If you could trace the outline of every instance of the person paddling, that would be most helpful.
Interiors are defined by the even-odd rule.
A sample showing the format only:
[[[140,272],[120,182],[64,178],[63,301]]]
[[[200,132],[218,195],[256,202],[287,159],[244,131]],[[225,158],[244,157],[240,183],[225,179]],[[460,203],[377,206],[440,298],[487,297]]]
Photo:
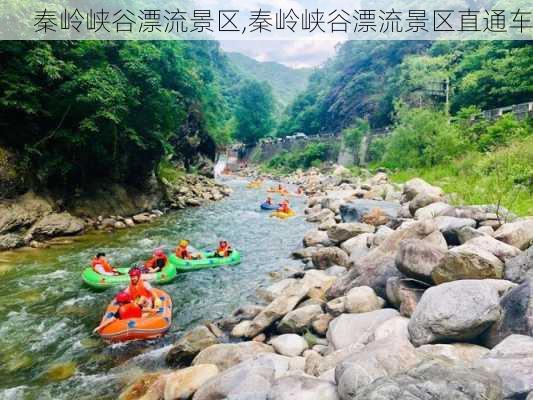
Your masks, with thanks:
[[[203,256],[199,253],[193,254],[192,253],[189,248],[189,241],[185,240],[181,240],[176,248],[175,252],[176,256],[177,257],[181,259],[188,260],[200,259]]]
[[[126,291],[121,291],[115,296],[115,300],[119,307],[117,311],[114,316],[102,323],[92,331],[96,333],[101,330],[117,320],[123,320],[135,318],[142,318],[143,314],[142,308],[133,302],[131,297]]]
[[[135,267],[129,270],[130,282],[130,286],[124,291],[131,296],[133,302],[134,302],[142,308],[152,308],[154,305],[154,296],[152,292],[152,288],[150,284],[143,281],[141,269]]]
[[[272,199],[271,197],[267,197],[266,202],[265,200],[265,204],[270,205],[274,204],[272,203]]]
[[[163,250],[159,249],[155,249],[152,258],[145,262],[143,266],[145,270],[149,273],[153,273],[161,271],[167,263],[168,259]]]
[[[224,240],[221,240],[217,249],[214,253],[213,257],[227,257],[231,255],[232,249],[228,242]]]
[[[278,212],[288,213],[290,212],[289,201],[286,199],[284,199],[279,205]]]
[[[102,252],[96,254],[91,263],[93,270],[98,273],[102,275],[115,276],[120,274],[120,272],[111,266],[105,258],[106,254]]]

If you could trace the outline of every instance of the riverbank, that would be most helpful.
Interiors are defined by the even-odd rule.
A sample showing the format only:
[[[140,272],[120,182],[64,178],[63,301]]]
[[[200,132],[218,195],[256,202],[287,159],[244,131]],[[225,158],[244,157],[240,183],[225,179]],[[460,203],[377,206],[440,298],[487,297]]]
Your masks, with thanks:
[[[163,177],[159,180],[154,178],[145,184],[145,188],[135,188],[117,184],[103,185],[89,194],[75,196],[67,200],[48,194],[40,194],[29,191],[15,198],[0,200],[0,251],[28,246],[36,248],[48,247],[52,243],[51,239],[82,234],[97,230],[106,232],[130,228],[140,224],[147,224],[159,218],[167,211],[201,206],[207,202],[220,200],[230,195],[231,189],[204,176],[183,173],[168,179]]]
[[[303,236],[303,246],[292,253],[301,263],[278,282],[259,291],[262,303],[238,307],[229,317],[200,325],[186,332],[166,354],[168,369],[144,376],[124,391],[120,399],[221,399],[225,398],[346,400],[415,398],[424,399],[525,399],[533,389],[533,325],[529,317],[533,311],[533,219],[516,217],[503,208],[492,205],[458,207],[450,205],[449,196],[441,189],[415,178],[402,185],[392,184],[382,172],[366,179],[335,173],[326,176],[314,170],[289,179],[304,188],[308,197],[305,220],[318,226]]]

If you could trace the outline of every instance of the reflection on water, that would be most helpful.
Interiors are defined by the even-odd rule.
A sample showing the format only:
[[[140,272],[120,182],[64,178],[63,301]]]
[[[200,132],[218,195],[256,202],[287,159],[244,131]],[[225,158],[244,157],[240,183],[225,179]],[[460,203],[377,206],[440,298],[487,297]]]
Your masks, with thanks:
[[[257,287],[269,284],[268,272],[295,262],[288,259],[290,252],[297,247],[308,226],[301,216],[284,221],[268,217],[269,213],[259,210],[259,204],[266,196],[264,190],[247,190],[244,181],[235,180],[226,182],[236,191],[230,198],[198,208],[168,214],[154,224],[113,233],[97,233],[77,238],[71,243],[45,250],[27,249],[0,254],[0,391],[0,399],[113,399],[124,383],[144,370],[155,370],[163,367],[163,356],[168,347],[187,328],[201,321],[223,316],[245,302],[253,301]],[[97,293],[81,285],[80,272],[97,251],[104,251],[115,265],[129,265],[150,255],[153,248],[163,246],[170,252],[181,238],[186,238],[196,247],[203,250],[212,249],[221,238],[229,240],[233,247],[241,250],[243,257],[241,265],[220,268],[179,275],[176,281],[162,287],[172,295],[174,306],[174,318],[171,330],[165,338],[156,341],[106,345],[98,337],[91,334],[108,302],[118,289]],[[303,199],[293,198],[294,208],[302,215]]]

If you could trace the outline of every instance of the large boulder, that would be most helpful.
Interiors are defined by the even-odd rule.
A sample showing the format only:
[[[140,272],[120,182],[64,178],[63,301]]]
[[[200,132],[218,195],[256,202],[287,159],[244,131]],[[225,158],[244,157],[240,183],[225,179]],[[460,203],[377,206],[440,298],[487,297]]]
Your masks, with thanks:
[[[370,312],[357,314],[343,314],[331,321],[329,327],[327,334],[327,338],[332,348],[336,350],[346,348],[351,345],[360,344],[367,344],[373,340],[375,330],[383,323],[389,319],[399,316],[398,311],[391,309],[383,309]]]
[[[358,391],[357,395],[342,400],[397,400],[401,399],[424,400],[503,400],[501,382],[498,376],[479,369],[472,369],[462,365],[449,363],[439,360],[429,360],[421,363],[406,372],[389,377],[385,377],[365,386]]]
[[[370,250],[370,246],[373,235],[369,233],[365,233],[367,234],[362,234],[352,238],[342,243],[340,247],[346,252],[350,255],[350,258],[354,257],[355,258],[359,258],[367,254]]]
[[[25,239],[20,235],[13,233],[6,233],[8,234],[0,235],[0,250],[3,250],[12,249],[24,246],[26,243]]]
[[[475,339],[500,317],[499,295],[494,287],[480,280],[463,280],[454,282],[445,283],[431,288],[425,291],[412,316],[408,326],[411,340],[416,346],[433,343],[440,341],[459,341]]]
[[[419,220],[426,219],[430,219],[434,218],[438,216],[445,215],[453,209],[453,207],[446,203],[442,202],[435,202],[424,207],[417,209],[414,215],[415,219]]]
[[[487,235],[483,235],[475,238],[473,238],[463,244],[474,247],[481,248],[491,253],[495,256],[499,258],[503,262],[504,262],[521,254],[521,250],[511,245],[509,245],[492,237]]]
[[[52,207],[49,201],[43,198],[38,196],[32,192],[29,192],[13,200],[0,202],[0,234],[16,231],[28,227],[42,217],[52,212]]]
[[[408,327],[409,319],[405,317],[401,316],[397,316],[389,319],[384,322],[378,326],[374,333],[374,340],[378,341],[389,337],[402,338],[409,340],[409,336]]]
[[[325,269],[335,265],[344,266],[349,266],[349,258],[346,252],[338,247],[327,247],[319,249],[314,253],[312,257],[313,265],[317,268],[321,269]]]
[[[520,249],[523,250],[527,249],[533,242],[533,217],[528,219],[520,220],[515,222],[504,224],[494,233],[494,238],[504,242]]]
[[[432,275],[433,270],[441,263],[447,253],[440,248],[423,240],[413,239],[409,239],[401,243],[395,260],[397,269],[406,275],[406,276],[421,280],[433,284]]]
[[[35,239],[44,239],[59,236],[65,236],[78,234],[85,229],[85,222],[79,218],[73,216],[67,212],[63,212],[59,213],[48,214],[37,222],[30,230],[31,236]]]
[[[423,205],[419,205],[417,209],[438,201],[440,201],[444,198],[444,194],[443,190],[439,187],[430,185],[430,184],[419,178],[413,178],[405,183],[403,187],[402,198],[401,202],[404,203],[413,201],[417,196],[434,198],[436,200]],[[417,210],[414,210],[413,213]]]
[[[374,311],[382,308],[384,304],[384,300],[378,297],[375,293],[373,289],[367,286],[353,287],[345,296],[344,307],[346,313],[364,313]]]
[[[438,284],[463,279],[484,279],[488,278],[501,279],[503,275],[503,262],[497,257],[490,252],[480,247],[466,244],[453,248],[445,254],[440,263],[433,270],[431,276],[433,281]]]
[[[467,343],[453,343],[449,344],[433,344],[423,345],[417,348],[417,351],[427,358],[442,358],[455,363],[462,363],[470,367],[489,352],[489,349],[478,345]]]
[[[373,342],[348,357],[336,366],[335,371],[336,381],[338,385],[338,389],[341,399],[350,399],[355,397],[360,389],[380,378],[393,375],[405,371],[419,363],[423,359],[408,340],[404,338],[389,337],[385,339]]]
[[[309,214],[306,218],[307,222],[317,223],[321,223],[335,216],[335,213],[329,209],[321,209],[320,211],[313,213]]]
[[[487,332],[485,342],[489,347],[493,347],[512,334],[519,334],[533,336],[533,279],[529,279],[519,286],[514,288],[509,291],[501,298],[500,303],[502,311],[500,318]]]
[[[396,267],[395,259],[401,243],[408,239],[423,239],[427,237],[437,230],[436,224],[431,220],[425,220],[423,221],[415,222],[410,226],[401,230],[397,230],[388,236],[381,245],[371,250],[366,256],[354,261],[352,268],[347,274],[337,280],[336,282],[328,292],[328,297],[333,298],[340,297],[353,287],[366,285],[374,289],[379,296],[385,297],[385,290],[387,279],[401,275]]]
[[[308,345],[305,339],[299,335],[293,334],[284,334],[279,336],[278,336],[271,340],[270,343],[276,352],[282,355],[290,357],[296,357],[301,355],[304,351],[308,349]]]
[[[305,233],[303,240],[303,245],[306,247],[324,246],[328,246],[332,244],[332,242],[328,236],[327,232],[319,230],[312,230]]]
[[[392,202],[361,199],[360,199],[353,200],[349,203],[340,206],[340,211],[342,222],[362,222],[363,218],[377,208],[384,215],[391,219],[395,219],[398,217],[398,213],[400,206],[398,203]]]
[[[199,352],[210,346],[219,343],[216,337],[205,325],[201,325],[194,328],[181,337],[169,351],[166,356],[166,360],[167,364],[174,368],[179,367],[188,366]]]
[[[458,232],[466,227],[476,227],[476,221],[472,219],[466,218],[460,218],[449,216],[439,216],[433,219],[437,224],[439,230],[444,236],[448,244],[453,245],[459,245],[460,243]]]
[[[504,269],[504,278],[517,283],[521,283],[528,279],[533,278],[533,246],[530,246],[527,250],[523,252],[519,255],[513,258],[506,261]]]
[[[302,375],[290,375],[279,378],[275,381],[268,396],[268,400],[339,400],[335,384],[328,381],[310,376]]]
[[[335,225],[327,231],[328,236],[332,241],[336,243],[340,243],[364,233],[373,233],[375,230],[375,226],[363,223],[341,223]]]
[[[298,308],[290,312],[284,316],[278,325],[278,331],[282,333],[304,333],[306,329],[310,327],[313,320],[317,318],[323,314],[322,309],[319,305],[310,305],[304,307]]]
[[[250,359],[259,354],[266,353],[273,353],[274,349],[270,346],[263,343],[253,341],[234,344],[215,344],[201,351],[193,360],[193,365],[206,364],[214,364],[222,371],[227,369],[244,361]]]
[[[218,375],[219,371],[215,365],[209,364],[203,364],[183,369],[169,374],[165,376],[164,397],[165,400],[185,400],[190,399],[195,392],[206,382],[210,379]]]
[[[502,382],[504,395],[505,399],[521,399],[526,397],[529,392],[533,391],[533,338],[529,336],[519,335],[511,335],[504,340],[495,347],[486,355],[477,361],[475,365],[499,376]]]

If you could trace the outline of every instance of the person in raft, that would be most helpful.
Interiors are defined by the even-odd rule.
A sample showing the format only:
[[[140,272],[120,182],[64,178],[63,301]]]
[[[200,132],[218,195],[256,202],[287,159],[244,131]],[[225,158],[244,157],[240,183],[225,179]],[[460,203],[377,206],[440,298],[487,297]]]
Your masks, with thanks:
[[[133,302],[131,297],[126,291],[121,291],[116,295],[115,300],[119,304],[119,308],[115,316],[115,318],[121,319],[142,318],[142,310],[140,306]]]
[[[232,252],[232,249],[228,242],[224,240],[221,240],[218,247],[216,251],[214,252],[213,257],[221,257],[221,258],[230,256]]]
[[[140,268],[136,267],[129,270],[130,282],[130,286],[123,291],[128,294],[133,302],[139,306],[144,310],[153,308],[154,304],[154,296],[152,292],[152,287],[148,282],[144,282],[142,278],[142,272]]]
[[[288,213],[290,212],[290,208],[289,201],[286,199],[284,199],[279,205],[278,212]]]
[[[107,275],[111,276],[120,275],[120,272],[111,266],[105,258],[106,254],[101,252],[96,254],[91,263],[93,270],[98,273],[102,275]]]
[[[193,260],[202,258],[202,254],[198,253],[193,254],[189,246],[189,241],[185,240],[181,240],[175,250],[175,254],[178,258],[186,260]]]
[[[267,197],[266,202],[265,200],[265,204],[272,205],[273,203],[272,204],[272,199],[271,197]]]
[[[168,259],[163,250],[158,248],[154,250],[152,257],[144,263],[143,268],[144,272],[151,273],[155,273],[161,271],[167,263]]]

